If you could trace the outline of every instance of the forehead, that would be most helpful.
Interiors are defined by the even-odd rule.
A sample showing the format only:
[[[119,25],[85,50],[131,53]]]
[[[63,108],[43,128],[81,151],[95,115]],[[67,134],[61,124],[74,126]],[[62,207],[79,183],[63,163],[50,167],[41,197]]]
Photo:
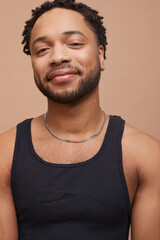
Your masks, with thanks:
[[[93,32],[88,26],[86,22],[84,21],[84,17],[79,13],[69,9],[57,8],[55,9],[49,10],[49,11],[41,15],[36,22],[32,30],[31,35],[31,41],[35,39],[34,38],[42,36],[40,35],[45,35],[54,34],[55,36],[67,31],[80,31],[86,35],[95,38],[95,36]]]

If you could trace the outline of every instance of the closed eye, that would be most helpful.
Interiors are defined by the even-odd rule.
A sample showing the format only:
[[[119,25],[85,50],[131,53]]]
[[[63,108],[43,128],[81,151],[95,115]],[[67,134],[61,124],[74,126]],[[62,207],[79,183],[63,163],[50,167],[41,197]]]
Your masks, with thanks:
[[[85,44],[76,42],[75,43],[71,43],[68,45],[73,46],[83,46]]]
[[[41,49],[36,52],[37,55],[46,51],[47,49],[48,48],[43,48]]]

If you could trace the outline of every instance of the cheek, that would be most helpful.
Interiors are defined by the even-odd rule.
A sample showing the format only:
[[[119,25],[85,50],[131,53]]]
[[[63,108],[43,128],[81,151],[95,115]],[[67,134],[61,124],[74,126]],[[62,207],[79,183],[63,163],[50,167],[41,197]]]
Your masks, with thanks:
[[[32,60],[32,65],[33,71],[36,76],[41,76],[39,77],[43,76],[43,75],[45,71],[45,67],[46,69],[44,62],[41,60],[38,61]]]
[[[97,56],[98,58],[97,51],[96,53],[93,49],[93,51],[89,49],[87,50],[86,50],[83,52],[79,52],[77,55],[77,60],[84,68],[86,67],[90,67],[94,66],[96,61],[97,61]]]

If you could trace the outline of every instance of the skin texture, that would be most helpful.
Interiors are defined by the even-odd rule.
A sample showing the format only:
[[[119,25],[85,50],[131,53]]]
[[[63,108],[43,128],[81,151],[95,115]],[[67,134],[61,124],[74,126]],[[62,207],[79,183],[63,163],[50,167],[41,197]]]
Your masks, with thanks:
[[[31,41],[30,46],[35,79],[36,83],[39,87],[39,88],[43,89],[43,93],[48,93],[44,95],[46,95],[55,101],[58,98],[52,97],[55,95],[63,97],[66,101],[58,101],[60,102],[69,103],[74,101],[79,100],[80,96],[84,96],[89,92],[94,90],[92,86],[98,87],[97,86],[100,75],[100,60],[98,56],[99,52],[103,53],[103,47],[100,45],[99,50],[95,44],[96,39],[92,31],[85,26],[80,28],[78,24],[72,23],[73,19],[77,13],[70,10],[68,11],[56,9],[54,11],[54,15],[58,17],[60,11],[63,11],[63,19],[66,23],[66,25],[62,24],[61,20],[58,29],[55,23],[55,18],[53,18],[53,11],[48,12],[45,16],[45,14],[38,19],[32,31]],[[54,71],[60,69],[72,69],[78,72],[71,80],[64,81],[59,83],[59,82],[48,81],[48,74]],[[84,25],[84,21],[82,16],[78,14],[82,27]],[[68,12],[72,12],[73,17],[68,18]],[[43,39],[45,40],[37,41],[37,38]],[[54,26],[54,31],[52,30],[52,26]],[[83,90],[80,88],[80,86],[83,86]],[[86,37],[91,34],[90,38]],[[81,94],[77,92],[85,92]],[[95,86],[94,82],[97,82]],[[67,98],[71,100],[67,101]],[[63,61],[60,60],[63,58]]]
[[[85,80],[90,70],[99,64],[100,70],[104,71],[103,58],[103,46],[97,46],[96,37],[86,24],[80,14],[70,10],[58,9],[54,9],[42,15],[37,21],[32,31],[30,45],[32,65],[36,82],[53,93],[59,96],[69,95],[79,89],[80,81]],[[159,204],[160,200],[160,142],[126,123],[122,139],[123,166],[127,184],[132,212],[131,218],[132,232],[132,240],[160,240],[160,219],[159,214],[160,208]],[[65,104],[55,102],[48,98],[47,122],[50,128],[59,136],[63,138],[76,139],[82,139],[98,132],[103,121],[104,115],[100,107],[99,100],[99,91],[98,86],[78,100]],[[43,121],[43,115],[33,119],[31,129],[34,148],[38,155],[46,161],[58,163],[69,163],[85,161],[95,155],[98,151],[103,141],[106,130],[108,126],[109,117],[107,114],[107,121],[100,135],[91,141],[78,144],[61,142],[52,137],[45,127]],[[16,127],[0,135],[0,235],[0,239],[7,240],[18,240],[17,222],[11,189],[11,170],[16,131]],[[63,67],[78,69],[81,74],[71,77],[67,81],[53,82],[46,81],[46,77],[53,70],[62,68]],[[80,34],[63,35],[69,31],[79,31],[87,37],[87,39]],[[84,44],[72,47],[71,43],[79,41]],[[32,46],[34,41],[41,37],[46,37],[38,41]],[[63,15],[63,19],[59,17]]]

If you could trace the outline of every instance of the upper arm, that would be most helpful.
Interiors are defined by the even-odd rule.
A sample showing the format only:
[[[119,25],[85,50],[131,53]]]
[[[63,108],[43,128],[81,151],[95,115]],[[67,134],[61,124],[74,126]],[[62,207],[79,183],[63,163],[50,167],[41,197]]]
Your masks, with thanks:
[[[0,136],[0,239],[7,240],[18,240],[18,236],[17,223],[16,213],[13,199],[11,187],[11,168],[13,155],[14,145],[16,130],[14,127],[13,129],[4,134]]]
[[[139,182],[137,192],[134,200],[132,209],[131,220],[132,240],[138,240],[142,239],[149,240],[160,240],[160,142],[144,134],[140,135],[136,139],[135,158],[139,175]]]

